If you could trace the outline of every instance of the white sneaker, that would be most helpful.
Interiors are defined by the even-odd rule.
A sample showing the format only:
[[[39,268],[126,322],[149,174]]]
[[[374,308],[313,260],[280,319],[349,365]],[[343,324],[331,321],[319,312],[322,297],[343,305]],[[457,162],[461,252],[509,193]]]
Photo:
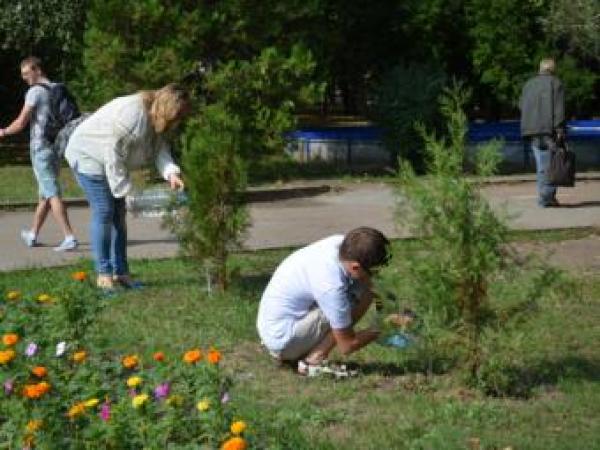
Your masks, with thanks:
[[[75,238],[71,238],[69,239],[64,239],[59,246],[55,247],[54,251],[60,252],[73,250],[77,248],[78,246],[78,242]]]
[[[22,230],[21,233],[21,237],[25,244],[29,247],[33,247],[37,244],[35,235],[29,230]]]

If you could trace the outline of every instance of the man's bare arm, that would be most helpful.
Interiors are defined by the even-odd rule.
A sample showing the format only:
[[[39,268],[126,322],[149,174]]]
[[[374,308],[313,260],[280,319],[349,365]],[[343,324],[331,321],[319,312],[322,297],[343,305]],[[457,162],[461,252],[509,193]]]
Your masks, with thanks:
[[[9,126],[5,128],[0,131],[0,137],[8,135],[16,134],[22,131],[28,124],[31,118],[33,110],[32,106],[24,105],[19,115]]]

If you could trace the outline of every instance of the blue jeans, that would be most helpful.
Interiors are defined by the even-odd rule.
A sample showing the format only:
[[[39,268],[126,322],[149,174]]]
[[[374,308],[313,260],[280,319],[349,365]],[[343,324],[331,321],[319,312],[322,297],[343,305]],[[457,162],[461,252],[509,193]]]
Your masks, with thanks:
[[[533,152],[536,164],[536,175],[538,198],[538,205],[542,206],[546,206],[556,201],[556,187],[549,182],[547,174],[550,165],[551,153],[550,148],[551,142],[549,141],[550,137],[535,137],[530,140],[530,147]]]
[[[125,200],[121,198],[115,198],[110,189],[107,179],[101,175],[87,175],[75,171],[78,182],[84,191],[92,212],[92,218],[90,226],[90,237],[97,273],[101,275],[125,275],[129,273],[126,250],[127,236]]]

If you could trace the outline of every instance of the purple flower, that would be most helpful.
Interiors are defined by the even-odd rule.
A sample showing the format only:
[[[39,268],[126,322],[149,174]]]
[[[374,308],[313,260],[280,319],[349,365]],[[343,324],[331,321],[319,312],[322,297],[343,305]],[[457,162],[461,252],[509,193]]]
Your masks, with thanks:
[[[101,409],[99,414],[101,419],[106,422],[110,419],[111,411],[110,404],[107,400],[106,402],[102,404]]]
[[[14,384],[12,380],[6,380],[4,383],[4,390],[6,395],[10,395],[12,393],[14,386]]]
[[[30,343],[29,343],[26,349],[25,354],[26,356],[31,357],[33,356],[37,353],[38,349],[38,345],[32,342]]]
[[[227,391],[225,392],[224,392],[221,399],[221,403],[224,404],[228,403],[231,400],[230,397],[229,393]]]
[[[154,390],[155,399],[160,400],[165,398],[169,396],[170,390],[170,385],[167,381],[166,383],[162,383],[157,386]]]
[[[132,388],[128,390],[128,392],[129,396],[133,398],[134,397],[137,395],[137,392],[135,388]]]

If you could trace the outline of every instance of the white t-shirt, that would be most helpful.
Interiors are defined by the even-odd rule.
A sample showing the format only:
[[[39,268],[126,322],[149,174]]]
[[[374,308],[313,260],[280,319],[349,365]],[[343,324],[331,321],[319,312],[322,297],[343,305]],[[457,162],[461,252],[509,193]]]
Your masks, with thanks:
[[[65,156],[71,167],[80,173],[88,175],[102,175],[106,177],[112,193],[117,198],[123,197],[131,191],[132,187],[130,176],[130,170],[142,167],[154,160],[159,173],[167,180],[171,174],[178,174],[181,170],[172,160],[168,143],[162,136],[156,134],[144,107],[141,93],[117,98],[103,106],[80,124],[71,135],[65,152]]]
[[[316,242],[289,255],[276,270],[263,294],[258,311],[257,326],[258,332],[264,344],[272,351],[282,351],[293,335],[295,322],[304,317],[315,304],[321,309],[333,329],[347,328],[352,324],[349,291],[351,280],[339,259],[339,248],[345,236],[335,235]]]
[[[50,145],[43,136],[43,131],[50,117],[50,94],[49,89],[39,85],[34,85],[29,88],[25,96],[25,105],[32,108],[32,113],[30,121],[30,144],[32,151],[36,151],[40,148]],[[43,79],[41,82],[49,87],[55,84]]]

